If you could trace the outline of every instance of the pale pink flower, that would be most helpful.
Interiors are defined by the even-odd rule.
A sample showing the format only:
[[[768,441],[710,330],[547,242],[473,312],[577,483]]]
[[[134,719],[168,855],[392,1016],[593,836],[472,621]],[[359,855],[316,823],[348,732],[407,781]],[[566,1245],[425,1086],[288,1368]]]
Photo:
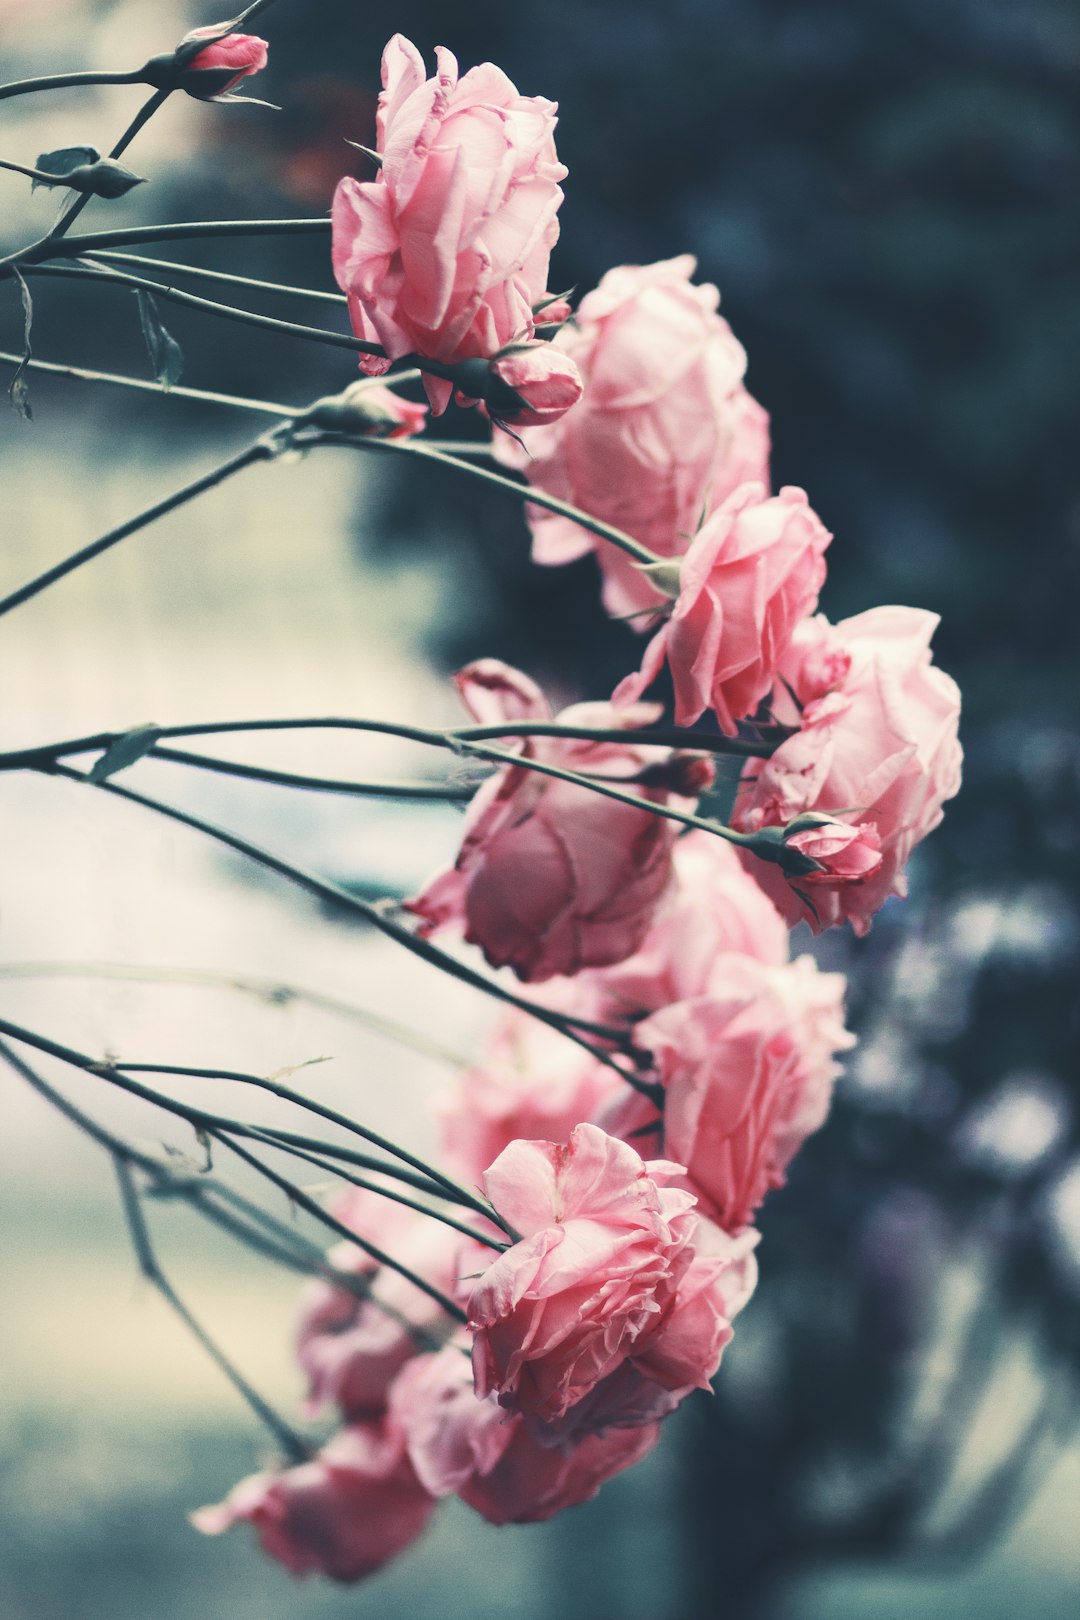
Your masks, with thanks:
[[[880,865],[860,883],[816,873],[811,908],[798,893],[806,878],[786,879],[779,869],[747,856],[748,868],[791,923],[805,918],[816,932],[847,919],[861,936],[888,896],[907,894],[905,868],[914,846],[940,823],[943,804],[959,790],[962,754],[957,735],[961,699],[954,681],[932,664],[929,644],[939,619],[929,612],[898,606],[876,608],[832,627],[820,618],[801,628],[779,669],[776,702],[779,709],[783,681],[803,706],[800,732],[783,743],[768,760],[750,762],[733,811],[733,824],[744,831],[785,826],[808,810],[872,826],[880,842]]]
[[[510,345],[492,359],[489,369],[501,386],[509,391],[505,406],[489,398],[491,413],[501,424],[518,429],[553,423],[560,418],[581,400],[583,389],[582,379],[573,359],[555,349],[551,343],[540,340]]]
[[[479,1399],[474,1391],[467,1358],[458,1344],[452,1344],[437,1356],[419,1358],[405,1369],[392,1390],[392,1409],[406,1434],[410,1457],[418,1476],[433,1496],[458,1495],[493,1524],[539,1522],[594,1496],[604,1482],[640,1459],[655,1444],[660,1432],[656,1424],[591,1433],[557,1445],[544,1446],[519,1414],[509,1414],[488,1399]]]
[[[406,1453],[403,1432],[395,1421],[382,1419],[353,1425],[340,1431],[311,1461],[289,1469],[254,1475],[238,1484],[222,1503],[200,1509],[190,1517],[197,1530],[217,1536],[241,1522],[251,1523],[264,1551],[297,1575],[320,1573],[340,1582],[354,1582],[382,1567],[421,1534],[437,1504],[419,1481]]]
[[[510,965],[521,980],[536,981],[622,960],[639,947],[670,880],[675,824],[649,812],[512,764],[483,784],[470,805],[455,867],[433,878],[409,907],[423,919],[426,932],[461,924],[467,940],[480,946],[492,966]],[[520,757],[605,778],[648,802],[686,804],[669,787],[686,785],[681,758],[668,750],[631,744],[527,736],[518,746]],[[464,700],[478,721],[551,720],[551,711],[539,688],[523,674],[489,658],[468,666],[456,679]],[[650,703],[615,709],[608,703],[576,704],[556,717],[563,724],[610,729],[634,728],[656,721],[661,710]],[[636,787],[629,779],[648,768],[652,780]]]
[[[788,1164],[806,1137],[824,1121],[838,1068],[834,1055],[853,1043],[842,1022],[843,976],[819,974],[808,957],[786,967],[769,967],[745,957],[731,955],[717,959],[710,992],[664,1008],[636,1027],[635,1041],[653,1055],[665,1094],[662,1122],[662,1149],[687,1167],[687,1184],[701,1200],[702,1210],[727,1232],[736,1233],[746,1227],[769,1190],[782,1184]],[[604,1119],[607,1128],[630,1135],[658,1117],[645,1099],[635,1099]]]
[[[376,1415],[385,1409],[388,1386],[406,1361],[424,1348],[430,1349],[445,1337],[449,1320],[429,1295],[389,1267],[381,1267],[361,1248],[341,1242],[328,1252],[329,1263],[366,1284],[367,1296],[363,1298],[328,1280],[317,1279],[307,1283],[301,1295],[296,1339],[297,1359],[308,1380],[308,1409],[314,1413],[333,1402],[347,1419]],[[460,1240],[452,1229],[373,1192],[351,1188],[331,1206],[340,1221],[447,1293],[453,1288]]]
[[[512,1007],[501,1016],[486,1044],[481,1061],[459,1077],[453,1091],[440,1108],[443,1148],[463,1179],[472,1185],[512,1141],[521,1139],[567,1142],[574,1126],[593,1117],[600,1103],[624,1083],[607,1067],[554,1029]]]
[[[668,662],[674,685],[676,723],[689,726],[711,707],[724,733],[735,734],[738,721],[752,714],[767,695],[799,621],[814,611],[825,574],[824,553],[832,537],[809,506],[805,492],[788,486],[769,499],[762,485],[744,484],[712,513],[695,537],[681,564],[678,596],[671,614],[646,648],[640,672],[625,679],[614,693],[616,704],[637,699]]]
[[[694,258],[685,255],[658,264],[613,268],[582,301],[573,326],[563,327],[551,346],[576,362],[587,387],[583,402],[554,427],[525,432],[523,450],[505,435],[494,435],[495,454],[524,473],[535,488],[566,501],[632,536],[661,557],[676,557],[685,551],[704,517],[745,481],[769,482],[769,418],[743,387],[746,354],[717,310],[720,295],[712,285],[693,286]],[[595,550],[604,575],[604,602],[611,614],[626,615],[663,605],[664,598],[624,553],[561,515],[533,505],[527,509],[537,563],[562,564]]]
[[[501,1405],[548,1420],[560,1417],[631,1354],[639,1353],[673,1306],[679,1281],[692,1260],[693,1198],[665,1185],[680,1169],[660,1161],[644,1162],[635,1150],[591,1124],[580,1124],[565,1145],[518,1141],[506,1148],[482,1179],[488,1198],[521,1238],[487,1267],[473,1287],[467,1302],[477,1394],[496,1394]]]
[[[437,49],[437,74],[428,80],[421,56],[409,41],[395,34],[385,49],[376,133],[381,165],[374,181],[341,180],[333,204],[333,266],[338,283],[347,294],[354,333],[363,340],[381,344],[387,358],[363,357],[362,368],[377,375],[390,361],[412,353],[449,365],[471,358],[489,359],[507,343],[534,335],[533,306],[545,297],[549,255],[558,235],[557,214],[565,170],[554,153],[555,103],[521,94],[501,70],[487,62],[459,77],[457,60],[446,48]],[[434,412],[444,411],[453,391],[453,382],[426,374],[425,385]]]
[[[185,61],[181,87],[197,99],[226,95],[244,78],[260,71],[266,66],[268,58],[268,43],[260,37],[234,33],[214,39],[224,25],[218,24],[191,30],[180,43],[184,47],[200,39],[209,39],[209,43]],[[188,79],[188,74],[217,73],[228,70],[232,76],[222,81],[215,78],[212,89],[200,90],[198,78]]]
[[[827,817],[814,815],[798,817],[783,839],[786,847],[815,862],[817,868],[798,875],[799,886],[858,884],[867,882],[882,866],[881,841],[875,825],[869,821],[850,824]]]

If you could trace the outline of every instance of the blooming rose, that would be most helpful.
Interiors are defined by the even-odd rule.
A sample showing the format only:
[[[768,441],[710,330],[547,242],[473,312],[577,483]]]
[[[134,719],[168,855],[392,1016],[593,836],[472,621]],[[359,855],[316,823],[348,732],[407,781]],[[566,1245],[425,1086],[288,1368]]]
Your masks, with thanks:
[[[410,1457],[419,1478],[434,1497],[455,1493],[493,1524],[539,1522],[594,1496],[606,1480],[639,1460],[655,1443],[660,1432],[656,1424],[591,1434],[558,1446],[543,1446],[519,1414],[508,1414],[491,1401],[477,1398],[461,1346],[454,1344],[435,1356],[420,1358],[410,1364],[395,1383],[392,1399],[394,1413],[406,1434]]]
[[[222,1503],[204,1508],[192,1515],[193,1525],[205,1534],[218,1535],[244,1520],[252,1524],[264,1551],[298,1575],[322,1573],[337,1581],[352,1582],[372,1573],[398,1554],[423,1531],[436,1505],[432,1496],[419,1481],[408,1458],[400,1425],[390,1419],[351,1425],[338,1433],[311,1461],[286,1470],[257,1474],[239,1483]]]
[[[477,1394],[497,1394],[500,1405],[546,1420],[560,1417],[628,1356],[639,1351],[673,1306],[680,1278],[692,1261],[693,1197],[665,1185],[680,1169],[661,1161],[644,1162],[634,1149],[587,1122],[574,1128],[568,1144],[517,1141],[504,1150],[482,1179],[493,1207],[522,1237],[483,1271],[467,1299]]]
[[[941,822],[943,803],[958,792],[962,754],[957,737],[960,697],[955,682],[932,664],[929,642],[939,620],[932,613],[900,606],[875,608],[832,627],[820,617],[801,626],[781,664],[774,702],[782,718],[784,703],[794,709],[787,687],[802,706],[801,731],[784,742],[768,760],[749,763],[733,812],[733,824],[746,831],[785,826],[806,811],[856,818],[858,828],[873,827],[880,844],[880,864],[857,884],[845,872],[814,874],[812,906],[797,892],[807,879],[786,880],[779,869],[747,857],[751,872],[792,924],[804,917],[816,932],[847,919],[857,934],[865,934],[887,896],[906,894],[905,866],[915,845]],[[865,857],[867,835],[863,831],[858,858]]]
[[[762,485],[744,484],[712,513],[693,540],[681,565],[678,597],[670,616],[646,649],[640,672],[625,679],[615,693],[615,703],[636,700],[668,662],[674,683],[676,724],[689,726],[711,707],[725,733],[735,734],[737,721],[751,714],[768,694],[798,621],[814,611],[825,574],[824,554],[831,537],[809,506],[805,492],[788,486],[769,499]]]
[[[347,297],[355,335],[383,346],[386,358],[362,357],[361,366],[372,375],[385,371],[390,361],[411,353],[450,365],[469,358],[490,358],[507,343],[534,335],[533,305],[544,299],[549,257],[558,235],[556,212],[563,198],[558,182],[566,176],[554,150],[555,104],[538,97],[522,97],[504,73],[489,62],[473,68],[459,79],[455,56],[439,47],[437,76],[426,80],[422,58],[410,42],[395,34],[385,49],[376,133],[381,166],[374,182],[343,178],[334,196],[332,253],[335,276]],[[444,411],[454,389],[451,380],[424,375],[433,411]]]
[[[675,824],[649,812],[518,766],[506,766],[482,786],[470,805],[455,867],[435,877],[410,904],[428,932],[462,923],[466,939],[480,946],[492,966],[510,965],[522,980],[533,981],[620,961],[639,947],[670,880]],[[676,788],[687,786],[679,757],[661,749],[621,743],[526,737],[518,748],[521,757],[622,782],[651,767],[654,780],[631,790],[645,800],[665,804],[673,797],[668,785],[673,775]],[[480,721],[549,720],[552,712],[533,681],[494,659],[473,663],[457,675],[457,684],[470,711]],[[603,728],[636,727],[657,720],[661,709],[647,704],[618,709],[599,703],[574,705],[557,716],[561,724]]]
[[[554,427],[524,433],[524,450],[505,435],[494,435],[495,454],[524,473],[536,488],[566,501],[636,538],[662,558],[684,553],[704,516],[746,480],[769,485],[769,419],[743,387],[746,354],[717,310],[719,294],[713,285],[692,286],[695,259],[685,255],[655,265],[614,268],[580,304],[575,324],[560,331],[550,347],[575,361],[587,385],[584,401]],[[662,605],[664,598],[624,553],[559,514],[536,506],[527,509],[537,563],[564,564],[594,549],[604,574],[604,602],[610,613],[624,616]]]
[[[260,37],[234,33],[219,37],[223,23],[191,30],[181,42],[181,46],[187,46],[201,39],[208,39],[209,43],[185,61],[181,88],[197,99],[207,99],[227,94],[244,78],[265,68],[268,58],[268,43]],[[201,84],[197,76],[189,80],[188,75],[211,74],[215,74],[211,90],[209,78]],[[223,79],[219,76],[224,72],[232,75]]]
[[[337,1268],[365,1281],[367,1297],[361,1297],[330,1281],[312,1280],[302,1291],[297,1336],[297,1357],[308,1379],[308,1409],[314,1413],[333,1401],[347,1419],[375,1416],[385,1409],[388,1386],[405,1362],[422,1348],[431,1348],[445,1336],[448,1322],[436,1301],[390,1267],[380,1267],[363,1249],[342,1242],[331,1250],[327,1259]],[[445,1291],[453,1288],[459,1241],[451,1229],[373,1192],[352,1188],[332,1206],[338,1219]]]
[[[624,1084],[613,1071],[555,1030],[522,1011],[511,1007],[502,1015],[487,1043],[482,1062],[462,1074],[441,1109],[443,1147],[462,1178],[472,1185],[513,1140],[528,1139],[566,1142],[575,1125],[592,1118],[601,1103]]]
[[[810,959],[773,969],[744,956],[728,955],[716,960],[710,992],[667,1006],[637,1026],[635,1038],[654,1058],[665,1095],[662,1119],[663,1148],[687,1167],[687,1183],[699,1198],[703,1210],[728,1232],[737,1233],[747,1226],[768,1190],[783,1184],[785,1169],[807,1135],[824,1121],[836,1073],[835,1052],[852,1043],[842,1021],[843,977],[818,973]],[[635,1099],[604,1120],[608,1128],[629,1136],[657,1117],[647,1100]]]

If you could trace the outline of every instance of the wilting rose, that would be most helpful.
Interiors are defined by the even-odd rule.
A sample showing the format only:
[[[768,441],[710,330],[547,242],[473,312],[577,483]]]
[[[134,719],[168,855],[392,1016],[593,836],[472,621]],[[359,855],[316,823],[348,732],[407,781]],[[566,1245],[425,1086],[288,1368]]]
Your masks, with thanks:
[[[215,38],[223,24],[194,29],[187,34],[180,45],[187,46],[204,37],[210,42],[185,62],[180,87],[198,100],[227,94],[244,78],[260,71],[266,66],[268,58],[268,43],[260,37],[234,33]],[[212,90],[207,79],[200,83],[199,74],[215,74]],[[227,71],[233,76],[222,79],[218,76]]]
[[[960,696],[954,681],[932,664],[929,642],[939,620],[932,613],[900,606],[879,607],[833,626],[818,617],[801,628],[779,668],[776,703],[782,705],[785,681],[803,707],[800,732],[783,743],[768,760],[749,762],[731,819],[744,831],[783,826],[809,810],[871,826],[880,842],[880,865],[857,884],[843,875],[815,874],[811,908],[797,891],[806,880],[785,878],[779,869],[747,856],[748,868],[791,923],[805,918],[816,932],[847,919],[857,934],[866,934],[873,916],[889,896],[906,894],[905,866],[915,845],[941,822],[943,804],[959,790],[962,754],[957,737]]]
[[[681,565],[678,597],[670,616],[646,649],[640,672],[625,679],[615,693],[615,703],[634,701],[668,663],[674,684],[676,724],[691,725],[710,707],[724,732],[734,735],[737,721],[751,715],[768,693],[798,622],[814,611],[825,574],[824,554],[831,537],[809,506],[805,492],[789,487],[767,499],[762,485],[743,484],[707,520],[693,540]]]
[[[560,330],[551,347],[575,361],[587,387],[583,402],[553,428],[524,432],[524,450],[505,435],[494,434],[495,454],[524,473],[535,488],[566,501],[636,538],[659,556],[672,558],[685,552],[702,519],[744,481],[769,482],[769,419],[743,386],[746,354],[717,310],[719,294],[713,285],[692,286],[695,259],[685,255],[658,264],[614,268],[580,304],[574,325]],[[564,564],[594,549],[604,574],[604,602],[610,613],[622,616],[663,605],[665,599],[623,552],[561,515],[533,505],[527,509],[537,563]]]
[[[673,1305],[679,1280],[694,1256],[688,1242],[695,1222],[692,1197],[665,1185],[680,1169],[660,1161],[644,1162],[638,1153],[592,1124],[577,1125],[567,1144],[518,1141],[506,1148],[482,1179],[490,1202],[521,1238],[484,1270],[468,1297],[467,1310],[473,1335],[473,1370],[478,1395],[496,1394],[501,1405],[546,1420],[560,1417],[630,1355],[639,1352]]]
[[[375,1416],[385,1409],[388,1387],[404,1363],[422,1349],[430,1349],[445,1338],[449,1323],[436,1301],[390,1267],[381,1267],[361,1248],[342,1242],[329,1251],[328,1259],[335,1268],[355,1276],[364,1286],[368,1297],[360,1297],[330,1280],[309,1281],[301,1294],[296,1343],[298,1361],[308,1380],[308,1407],[313,1413],[334,1402],[347,1419]],[[375,1193],[352,1188],[332,1205],[336,1218],[446,1292],[454,1285],[459,1239],[452,1229]]]
[[[460,924],[467,940],[480,946],[492,966],[510,965],[521,980],[536,981],[622,960],[639,947],[670,880],[675,824],[647,811],[512,764],[484,783],[469,806],[461,847],[454,867],[434,878],[410,905],[428,932]],[[681,758],[668,750],[621,743],[526,737],[519,746],[520,757],[608,779],[647,802],[686,804],[669,788],[687,785]],[[469,710],[482,722],[551,719],[550,707],[533,681],[495,659],[469,665],[456,679]],[[559,723],[596,728],[636,728],[659,718],[659,706],[646,704],[614,709],[608,703],[574,705],[557,716]],[[626,780],[648,768],[652,780],[637,786]]]
[[[322,1573],[339,1582],[353,1582],[375,1571],[396,1556],[423,1531],[436,1505],[433,1496],[421,1485],[408,1458],[401,1427],[389,1418],[350,1426],[339,1432],[311,1461],[279,1472],[260,1473],[239,1483],[223,1502],[192,1514],[193,1525],[205,1534],[218,1535],[240,1522],[251,1522],[263,1550],[297,1575]]]
[[[810,959],[773,969],[746,957],[731,955],[717,959],[711,992],[670,1005],[637,1026],[636,1042],[653,1055],[664,1090],[662,1149],[687,1167],[687,1181],[703,1208],[726,1232],[737,1233],[747,1226],[768,1191],[783,1183],[785,1169],[807,1135],[823,1122],[838,1069],[834,1054],[853,1043],[842,1025],[843,976],[818,974]],[[607,1128],[631,1135],[657,1116],[645,1099],[637,1099],[603,1120]]]
[[[440,1109],[443,1147],[461,1177],[472,1185],[512,1141],[521,1139],[566,1142],[576,1124],[591,1119],[603,1100],[624,1084],[612,1070],[569,1041],[560,1032],[511,1007],[499,1019],[478,1064],[463,1073]]]
[[[522,97],[502,70],[487,62],[458,77],[458,64],[449,50],[437,49],[438,73],[429,80],[416,47],[398,34],[386,46],[376,131],[381,165],[374,181],[341,180],[334,197],[332,254],[335,276],[348,298],[353,331],[363,340],[381,344],[388,359],[363,357],[361,367],[373,375],[384,371],[389,361],[412,353],[450,365],[473,357],[489,358],[510,341],[533,336],[533,306],[545,297],[549,256],[558,235],[556,213],[563,197],[558,183],[567,173],[554,153],[555,104],[538,97]],[[434,412],[444,411],[453,391],[453,382],[426,374],[425,384]]]
[[[406,1434],[410,1457],[419,1478],[435,1497],[455,1493],[493,1524],[539,1522],[596,1495],[602,1483],[639,1460],[655,1444],[660,1432],[656,1424],[592,1434],[555,1446],[543,1446],[519,1415],[506,1413],[497,1404],[476,1396],[463,1347],[455,1344],[433,1357],[423,1357],[406,1368],[394,1386],[392,1399],[394,1414]]]

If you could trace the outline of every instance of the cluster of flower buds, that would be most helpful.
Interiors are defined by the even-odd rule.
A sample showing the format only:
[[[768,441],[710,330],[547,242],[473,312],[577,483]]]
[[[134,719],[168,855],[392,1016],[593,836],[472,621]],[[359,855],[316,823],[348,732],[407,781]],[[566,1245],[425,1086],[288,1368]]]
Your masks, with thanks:
[[[800,489],[770,490],[768,418],[743,385],[746,357],[689,258],[611,271],[576,312],[545,293],[564,172],[554,152],[554,104],[524,96],[490,63],[463,75],[445,49],[430,80],[413,45],[396,36],[384,55],[375,180],[340,182],[333,210],[333,262],[357,335],[383,349],[360,363],[374,377],[405,355],[419,356],[434,413],[458,397],[487,405],[497,453],[542,492],[629,536],[655,558],[646,567],[563,512],[529,506],[537,562],[554,566],[595,551],[608,611],[654,631],[640,665],[607,700],[553,711],[531,678],[491,658],[462,669],[456,683],[473,720],[505,733],[497,768],[471,802],[457,858],[409,903],[423,933],[451,932],[518,977],[545,1013],[599,1034],[591,1050],[516,1008],[501,1018],[482,1061],[461,1077],[442,1109],[444,1159],[467,1186],[482,1186],[494,1218],[475,1241],[363,1192],[337,1205],[339,1219],[457,1302],[459,1320],[409,1280],[345,1245],[330,1260],[365,1285],[311,1284],[303,1305],[298,1349],[314,1408],[335,1407],[344,1427],[309,1463],[247,1481],[197,1522],[211,1532],[248,1519],[269,1552],[292,1567],[352,1580],[392,1556],[421,1530],[439,1498],[455,1493],[495,1524],[543,1519],[587,1497],[654,1446],[663,1418],[715,1376],[734,1321],[756,1286],[757,1212],[809,1135],[824,1123],[848,1034],[842,977],[790,956],[789,924],[850,922],[860,934],[889,895],[904,893],[904,866],[959,785],[958,691],[930,660],[933,615],[903,607],[879,607],[832,627],[817,611],[830,535]],[[710,749],[736,737],[747,757],[732,816],[733,841],[681,825],[714,783]],[[314,424],[369,432],[373,394],[351,392],[315,407]],[[649,734],[664,711],[645,694],[665,666],[673,683],[675,727],[703,730]]]

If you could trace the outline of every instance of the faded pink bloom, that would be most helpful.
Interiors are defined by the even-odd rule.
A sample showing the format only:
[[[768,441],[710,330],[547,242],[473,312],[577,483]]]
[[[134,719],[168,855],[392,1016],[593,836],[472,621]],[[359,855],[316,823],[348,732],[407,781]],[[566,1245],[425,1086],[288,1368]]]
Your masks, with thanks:
[[[785,846],[816,862],[821,869],[802,873],[797,880],[800,886],[808,886],[865,883],[881,868],[882,862],[880,837],[873,823],[862,822],[852,825],[823,816],[799,817],[793,825],[800,830],[788,833],[784,840]],[[809,819],[813,825],[801,825]]]
[[[675,824],[650,813],[518,766],[505,766],[479,789],[468,810],[462,844],[454,867],[432,879],[410,906],[424,921],[425,932],[463,924],[466,940],[480,946],[492,966],[510,965],[521,980],[536,981],[622,960],[639,947],[670,880]],[[612,742],[526,737],[517,748],[521,757],[606,778],[654,803],[684,802],[670,791],[669,772],[674,768],[676,787],[684,785],[680,757],[664,749]],[[551,720],[551,711],[539,688],[523,674],[489,658],[466,667],[456,678],[465,703],[478,721]],[[647,704],[615,709],[608,703],[575,704],[557,717],[561,724],[618,729],[648,725],[660,716],[659,706]],[[631,778],[649,768],[651,782],[636,787]]]
[[[825,574],[824,553],[832,537],[811,509],[804,491],[786,486],[777,497],[766,498],[762,485],[745,484],[728,497],[699,530],[682,561],[678,597],[668,619],[646,648],[640,672],[623,680],[613,697],[616,703],[637,700],[667,662],[674,682],[676,723],[690,726],[710,707],[725,734],[735,734],[737,721],[751,715],[768,693],[799,621],[814,611]]]
[[[508,1414],[490,1400],[479,1399],[473,1389],[468,1360],[457,1343],[435,1356],[421,1358],[409,1365],[394,1386],[392,1401],[395,1415],[405,1431],[411,1460],[420,1479],[434,1497],[455,1493],[493,1524],[539,1522],[594,1496],[604,1482],[643,1457],[660,1436],[657,1424],[590,1434],[559,1445],[544,1446],[519,1414]]]
[[[592,1118],[602,1101],[623,1084],[617,1075],[555,1030],[512,1007],[503,1014],[489,1038],[481,1062],[463,1073],[441,1108],[443,1147],[461,1177],[472,1185],[512,1141],[521,1139],[566,1142],[575,1125]]]
[[[329,1251],[329,1263],[365,1282],[369,1297],[361,1298],[328,1280],[312,1280],[302,1290],[297,1331],[297,1359],[308,1379],[308,1408],[313,1414],[333,1402],[347,1419],[375,1416],[385,1409],[388,1386],[406,1361],[424,1348],[431,1349],[444,1338],[450,1324],[435,1300],[391,1268],[382,1268],[360,1248],[342,1242]],[[446,1292],[453,1289],[460,1238],[450,1228],[375,1193],[352,1188],[334,1203],[332,1213],[362,1236]]]
[[[692,286],[695,259],[687,255],[653,265],[613,268],[582,301],[574,323],[557,334],[552,347],[577,362],[587,390],[581,405],[554,427],[525,433],[525,450],[497,432],[493,444],[499,458],[518,468],[538,490],[558,497],[628,533],[663,558],[682,555],[705,516],[746,480],[769,485],[769,418],[743,387],[746,354],[717,310],[719,294],[713,285]],[[533,559],[542,564],[565,564],[594,549],[604,574],[604,604],[613,615],[627,615],[663,605],[665,599],[623,552],[562,516],[536,506],[527,509],[534,540]]]
[[[589,1123],[576,1126],[567,1145],[518,1141],[506,1148],[482,1179],[490,1202],[522,1237],[485,1269],[468,1297],[469,1325],[473,1332],[473,1371],[478,1395],[496,1394],[501,1406],[546,1420],[559,1418],[631,1354],[639,1354],[674,1305],[679,1280],[692,1261],[693,1198],[665,1185],[680,1168],[660,1161],[644,1162],[636,1151]]]
[[[354,333],[363,340],[382,344],[387,360],[364,356],[360,365],[372,375],[385,371],[388,361],[413,353],[450,365],[472,358],[488,359],[508,343],[534,335],[533,306],[545,297],[549,257],[558,235],[557,214],[565,170],[554,153],[555,104],[538,97],[522,97],[504,73],[489,62],[473,68],[459,79],[457,59],[440,46],[436,77],[427,79],[421,55],[409,41],[396,34],[385,47],[376,141],[382,161],[376,179],[366,183],[347,177],[339,183],[333,203],[333,266],[338,283],[347,294]],[[454,390],[451,380],[424,375],[433,411],[444,411]]]
[[[939,619],[926,611],[887,605],[831,626],[821,617],[800,628],[779,668],[776,702],[780,708],[782,683],[787,682],[803,707],[801,732],[785,741],[769,760],[750,763],[733,812],[733,825],[746,831],[785,826],[805,812],[856,817],[859,824],[872,826],[880,842],[880,865],[860,883],[815,873],[812,910],[797,893],[807,879],[787,880],[778,868],[747,856],[748,868],[791,923],[805,918],[816,932],[847,919],[861,936],[888,896],[907,894],[905,867],[915,845],[941,822],[943,804],[959,790],[962,753],[957,737],[960,697],[955,681],[932,665],[929,643]]]
[[[421,1485],[406,1454],[403,1434],[397,1422],[384,1419],[353,1425],[340,1431],[311,1461],[286,1470],[257,1474],[239,1483],[221,1504],[200,1509],[190,1517],[197,1530],[217,1536],[242,1521],[251,1522],[264,1551],[297,1575],[320,1573],[340,1582],[354,1582],[382,1567],[421,1534],[436,1505],[432,1495]]]
[[[221,38],[213,38],[225,24],[216,24],[190,31],[181,42],[182,47],[203,38],[211,40],[208,44],[185,62],[182,88],[197,98],[228,94],[241,80],[264,69],[268,59],[268,43],[260,37],[234,33]],[[212,91],[199,89],[198,80],[188,82],[187,75],[213,72],[218,73],[228,69],[233,75],[223,82],[215,82]]]
[[[834,1054],[853,1043],[842,1023],[843,976],[819,974],[810,959],[773,969],[746,957],[731,955],[717,959],[710,993],[670,1005],[637,1026],[637,1043],[653,1054],[665,1092],[662,1147],[687,1167],[687,1182],[706,1212],[726,1231],[736,1234],[748,1225],[767,1192],[783,1183],[785,1169],[807,1135],[824,1121],[838,1068]],[[657,1117],[647,1101],[636,1099],[604,1120],[608,1127],[627,1135]]]
[[[583,391],[582,379],[574,361],[545,341],[535,340],[530,342],[511,345],[493,358],[489,368],[501,385],[512,391],[505,406],[490,401],[491,414],[500,422],[516,429],[549,424],[559,419],[581,399]],[[521,403],[515,408],[513,400],[514,394]]]

